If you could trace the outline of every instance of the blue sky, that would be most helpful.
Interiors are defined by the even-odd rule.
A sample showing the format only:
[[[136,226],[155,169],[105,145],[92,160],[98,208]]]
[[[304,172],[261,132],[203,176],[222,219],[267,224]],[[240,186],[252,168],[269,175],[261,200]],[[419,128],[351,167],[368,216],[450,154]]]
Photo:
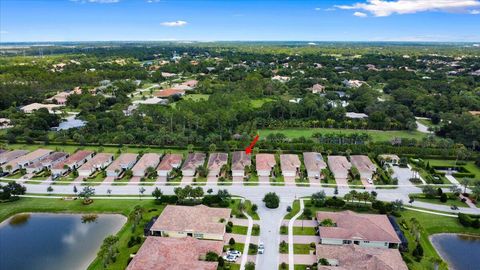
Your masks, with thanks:
[[[322,0],[318,1],[296,0],[213,0],[208,1],[196,0],[0,0],[0,42],[25,41],[93,41],[116,40],[195,40],[204,41],[227,40],[295,40],[318,41],[480,41],[480,0]]]

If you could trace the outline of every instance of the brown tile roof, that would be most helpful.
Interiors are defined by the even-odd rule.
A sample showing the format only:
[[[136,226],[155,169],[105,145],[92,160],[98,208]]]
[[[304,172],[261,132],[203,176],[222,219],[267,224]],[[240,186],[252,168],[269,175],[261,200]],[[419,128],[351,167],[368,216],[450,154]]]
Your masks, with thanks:
[[[299,161],[298,155],[294,154],[281,154],[280,157],[281,170],[284,171],[296,171],[297,168],[300,168],[301,164],[300,159]]]
[[[355,245],[345,245],[341,246],[327,245],[317,245],[316,250],[316,254],[318,259],[324,258],[328,260],[335,260],[338,262],[338,266],[319,266],[318,269],[341,270],[347,269],[364,270],[409,270],[402,258],[399,251],[396,249],[362,247]]]
[[[328,156],[328,164],[330,169],[334,174],[339,173],[348,173],[348,171],[351,167],[351,165],[349,161],[343,156]]]
[[[320,153],[314,152],[304,152],[303,155],[305,167],[307,171],[316,171],[320,172],[321,170],[326,168],[327,166]]]
[[[161,90],[155,93],[154,92],[154,96],[162,98],[164,98],[176,95],[184,95],[185,93],[185,91],[183,90],[170,88],[170,89]]]
[[[245,166],[250,166],[251,164],[251,160],[250,155],[248,155],[244,152],[246,151],[237,151],[232,153],[232,170],[244,170]]]
[[[203,233],[220,234],[224,234],[226,221],[230,218],[231,209],[225,208],[212,208],[204,205],[190,206],[185,206],[167,205],[151,228],[152,231],[180,231],[184,232],[187,231]],[[221,223],[220,220],[225,218],[225,222]]]
[[[7,151],[0,154],[0,162],[5,163],[15,159],[28,153],[28,151],[26,150],[14,150],[12,151]]]
[[[120,171],[127,165],[137,160],[138,154],[130,153],[123,153],[108,166],[106,170],[109,171],[115,172],[116,170]]]
[[[201,153],[190,153],[184,163],[181,169],[184,170],[196,170],[196,168],[203,165],[205,161],[206,155],[207,154]]]
[[[393,243],[399,243],[401,242],[388,219],[386,215],[362,214],[355,213],[351,211],[343,211],[341,212],[317,212],[316,215],[318,222],[320,222],[325,219],[331,219],[336,223],[336,227],[320,227],[320,238],[326,238],[352,240],[377,241],[382,241]]]
[[[166,154],[160,163],[157,168],[157,171],[165,170],[169,171],[175,167],[176,167],[180,166],[183,158],[181,154]]]
[[[257,154],[256,157],[256,168],[257,172],[259,170],[271,170],[275,165],[276,164],[275,157],[273,154]]]
[[[144,154],[138,161],[132,169],[132,171],[146,171],[147,168],[151,167],[156,168],[160,160],[160,155],[153,153],[146,153],[148,154]]]
[[[63,152],[54,152],[49,155],[28,166],[26,167],[31,168],[36,168],[42,166],[47,165],[61,159],[62,159],[69,155],[68,154]]]
[[[200,258],[205,256],[209,252],[214,252],[221,256],[223,245],[223,241],[199,240],[191,237],[181,238],[155,237],[149,236],[145,241],[133,259],[126,268],[128,270],[188,270],[192,269],[199,270],[216,270],[219,262],[213,262],[201,261]]]
[[[93,154],[93,151],[81,150],[76,152],[70,156],[64,161],[57,164],[52,168],[54,169],[63,169],[64,165],[73,165]]]
[[[223,165],[227,164],[228,158],[228,154],[226,153],[211,153],[208,161],[207,166],[209,170],[220,170]]]
[[[38,149],[31,152],[17,158],[9,162],[9,164],[12,163],[18,164],[29,163],[37,160],[48,155],[54,151],[47,149]]]
[[[81,170],[90,170],[97,167],[97,166],[106,162],[112,158],[113,156],[113,154],[107,153],[97,153],[93,158],[89,160],[78,169]]]
[[[354,166],[358,169],[360,173],[367,173],[374,172],[376,169],[376,167],[369,158],[368,156],[362,155],[352,155],[351,157],[350,155],[350,160],[353,166]]]

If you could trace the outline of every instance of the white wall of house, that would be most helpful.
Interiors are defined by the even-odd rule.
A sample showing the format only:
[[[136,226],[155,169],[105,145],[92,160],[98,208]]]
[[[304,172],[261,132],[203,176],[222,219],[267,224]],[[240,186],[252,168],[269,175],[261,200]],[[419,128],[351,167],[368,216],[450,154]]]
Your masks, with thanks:
[[[286,170],[288,171],[282,171],[282,175],[288,177],[295,177],[296,175],[296,171]]]
[[[237,177],[244,177],[245,175],[245,174],[244,170],[232,170],[232,176]]]
[[[194,176],[196,171],[194,170],[182,170],[182,175],[185,176]]]
[[[157,175],[161,177],[168,177],[170,172],[172,171],[170,170],[157,170]]]
[[[307,170],[307,173],[308,177],[312,178],[316,178],[316,177],[320,178],[321,177],[321,173],[320,171],[312,170]]]
[[[321,244],[332,245],[345,245],[344,240],[347,241],[351,241],[351,244],[356,244],[360,246],[366,247],[381,248],[388,248],[389,246],[389,242],[381,241],[366,241],[364,240],[346,239],[322,238],[321,236]],[[358,240],[358,243],[354,242]]]
[[[218,234],[206,233],[191,231],[159,231],[161,232],[161,236],[165,237],[182,238],[189,236],[190,233],[194,238],[201,239],[214,240],[218,240],[222,241],[224,237],[223,238],[223,234]]]
[[[257,172],[258,176],[264,176],[262,177],[268,176],[266,177],[271,176],[271,170],[258,170]]]
[[[92,169],[79,169],[78,172],[79,176],[83,176],[87,177],[94,173],[95,172],[95,168],[90,168]]]

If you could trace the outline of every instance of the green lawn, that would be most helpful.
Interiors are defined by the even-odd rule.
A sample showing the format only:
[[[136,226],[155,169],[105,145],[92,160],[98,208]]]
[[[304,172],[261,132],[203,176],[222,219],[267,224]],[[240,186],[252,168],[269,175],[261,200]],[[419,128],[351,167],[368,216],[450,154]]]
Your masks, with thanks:
[[[445,205],[453,206],[454,205],[460,207],[468,207],[468,205],[457,198],[452,198],[452,195],[448,194],[448,198],[447,202],[444,203],[439,200],[439,198],[436,198],[432,199],[426,198],[424,194],[409,194],[414,197],[416,201],[425,202],[434,204]]]
[[[282,176],[278,176],[276,177],[272,177],[270,178],[270,182],[272,186],[283,186],[285,185],[284,181],[284,177]]]
[[[248,177],[248,181],[246,177],[243,182],[245,186],[255,186],[259,185],[258,180],[259,182],[258,176],[255,174],[251,174],[249,178]]]
[[[297,226],[293,227],[293,235],[315,235],[316,231],[315,232],[315,227],[295,227]]]
[[[241,211],[239,207],[239,205],[241,201],[240,199],[234,199],[236,200],[232,200],[230,206],[229,206],[232,210],[232,216],[236,216],[238,218],[246,218]],[[252,204],[249,200],[245,200],[244,204],[244,208],[247,213],[251,216],[253,220],[259,220],[259,217],[257,213],[252,211],[251,206],[252,208]]]
[[[294,252],[294,254],[310,254],[310,251],[314,251],[315,249],[311,247],[310,248],[310,244],[295,244],[295,242],[293,246]],[[288,254],[288,246],[287,244],[286,248],[281,248],[279,249],[280,253],[284,254]]]
[[[234,225],[232,228],[232,233],[237,234],[243,235],[247,235],[248,228],[249,227],[245,226]]]
[[[289,129],[262,129],[258,131],[261,137],[265,137],[273,133],[282,133],[289,138],[295,138],[304,137],[309,138],[315,133],[331,134],[332,133],[338,134],[365,133],[369,134],[374,142],[383,141],[389,141],[395,137],[421,140],[426,134],[416,131],[393,131],[371,130],[340,129],[328,128],[293,128]]]
[[[269,102],[274,100],[275,99],[267,98],[263,98],[261,99],[257,99],[251,100],[251,104],[253,108],[258,108],[262,107],[264,103]]]
[[[473,161],[469,161],[464,165],[457,165],[463,167],[472,173],[475,174],[475,179],[480,179],[480,167],[478,167]],[[425,160],[425,162],[429,162],[431,167],[432,166],[444,166],[449,167],[449,166],[453,167],[456,166],[455,164],[455,160],[438,160],[428,159],[430,160]]]
[[[165,205],[156,205],[153,200],[95,200],[91,205],[83,205],[80,200],[70,201],[65,201],[58,199],[50,199],[46,197],[45,199],[41,198],[22,198],[18,201],[2,203],[0,209],[0,222],[13,215],[18,213],[31,212],[44,212],[67,213],[116,213],[128,216],[135,206],[139,205],[143,207],[145,211],[139,225],[132,231],[133,222],[130,219],[117,234],[119,238],[118,246],[120,252],[115,263],[110,264],[107,268],[104,268],[101,259],[97,258],[91,264],[88,269],[92,270],[101,269],[124,269],[127,265],[130,255],[136,253],[140,246],[138,245],[128,248],[127,243],[132,235],[139,236],[143,235],[143,226],[154,216],[160,214]]]
[[[305,265],[295,264],[294,266],[294,270],[306,270],[308,266],[309,267],[312,267],[309,265]],[[279,265],[279,270],[285,270],[289,269],[288,264],[284,264],[283,266],[285,267],[282,267],[282,265]]]

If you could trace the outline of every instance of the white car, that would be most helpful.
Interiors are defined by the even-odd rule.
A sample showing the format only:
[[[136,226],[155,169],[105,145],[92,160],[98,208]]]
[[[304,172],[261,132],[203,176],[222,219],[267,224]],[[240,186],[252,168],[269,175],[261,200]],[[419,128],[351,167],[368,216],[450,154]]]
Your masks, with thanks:
[[[258,254],[263,254],[265,249],[264,244],[262,243],[260,243],[258,247]]]
[[[226,252],[227,256],[232,255],[238,257],[239,257],[243,254],[239,251],[235,250],[230,250]]]
[[[229,262],[235,262],[237,258],[237,256],[233,255],[226,255],[222,258],[226,261]]]
[[[367,181],[369,184],[373,184],[373,182],[371,178],[368,178]]]

